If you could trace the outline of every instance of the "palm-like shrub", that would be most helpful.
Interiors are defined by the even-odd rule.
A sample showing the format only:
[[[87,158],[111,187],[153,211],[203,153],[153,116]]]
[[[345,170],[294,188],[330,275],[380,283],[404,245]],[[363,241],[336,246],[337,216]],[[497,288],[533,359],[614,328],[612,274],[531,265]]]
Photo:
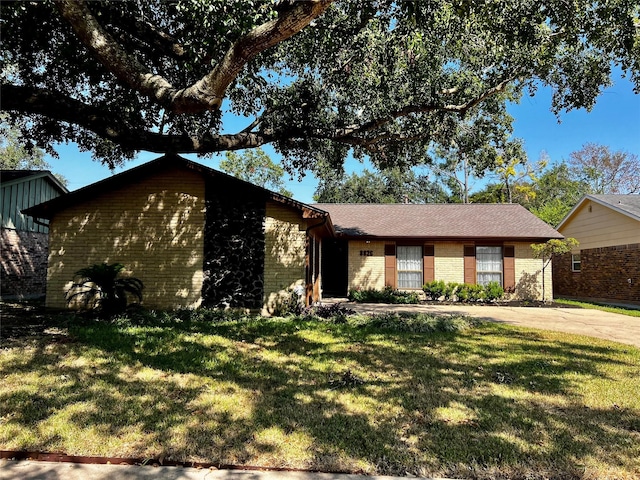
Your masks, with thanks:
[[[129,295],[135,297],[142,302],[142,295],[143,285],[142,281],[134,277],[121,277],[120,273],[125,269],[124,265],[117,263],[111,264],[103,263],[90,266],[77,271],[74,277],[74,282],[69,289],[66,296],[68,304],[79,302],[87,309],[96,309],[108,316],[124,311],[127,307]]]

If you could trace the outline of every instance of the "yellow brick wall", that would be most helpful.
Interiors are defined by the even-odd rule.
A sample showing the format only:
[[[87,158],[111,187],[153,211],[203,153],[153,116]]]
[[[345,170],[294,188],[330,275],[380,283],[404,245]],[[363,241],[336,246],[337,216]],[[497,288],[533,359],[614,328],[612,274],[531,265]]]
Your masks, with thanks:
[[[434,245],[434,275],[436,280],[442,280],[446,282],[451,282],[464,283],[464,243],[448,242],[436,242]]]
[[[364,241],[350,241],[348,247],[348,289],[375,289],[382,290],[385,286],[385,274],[384,241],[371,241],[369,244]],[[372,251],[373,256],[361,256],[359,251]]]
[[[384,252],[385,241],[372,241],[368,244],[364,241],[349,241],[349,248],[348,289],[383,289],[385,285]],[[542,261],[534,257],[529,243],[505,242],[505,245],[515,245],[516,297],[528,299],[542,299]],[[464,245],[471,242],[434,242],[434,259],[435,279],[450,282],[464,283]],[[545,296],[548,301],[552,298],[552,287],[551,264],[545,269]],[[369,250],[373,251],[373,256],[360,256],[360,250]]]
[[[263,313],[272,313],[279,303],[289,296],[291,288],[300,287],[304,292],[305,280],[306,240],[306,230],[307,224],[299,211],[289,207],[269,201],[266,206],[265,231],[264,304]]]
[[[188,170],[174,169],[151,176],[135,184],[108,192],[58,213],[51,222],[47,296],[47,307],[65,307],[65,291],[69,288],[75,272],[84,267],[103,262],[124,264],[127,273],[140,279],[144,282],[143,303],[146,307],[161,308],[194,307],[200,304],[203,275],[203,237],[205,202],[204,180],[196,173]]]
[[[542,274],[543,260],[534,258],[530,243],[512,243],[515,247],[515,273],[516,287],[514,297],[520,299],[531,299],[542,300]],[[544,282],[545,300],[552,300],[553,296],[552,281],[552,267],[551,262],[545,269]]]

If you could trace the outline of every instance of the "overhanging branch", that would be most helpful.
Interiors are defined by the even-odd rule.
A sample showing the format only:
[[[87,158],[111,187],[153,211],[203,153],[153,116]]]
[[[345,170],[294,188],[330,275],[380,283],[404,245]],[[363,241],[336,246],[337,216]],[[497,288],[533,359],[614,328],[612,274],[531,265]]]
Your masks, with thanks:
[[[406,117],[410,115],[435,112],[442,112],[463,115],[470,110],[488,98],[505,91],[508,85],[518,77],[518,74],[510,76],[494,86],[487,89],[477,96],[461,104],[451,104],[431,103],[416,105],[409,105],[376,119],[371,120],[362,124],[356,124],[338,129],[333,133],[332,138],[337,141],[341,141],[345,143],[352,143],[363,139],[359,136],[375,130],[384,126],[399,118]],[[458,88],[452,88],[440,92],[446,95],[457,92]]]
[[[279,10],[278,18],[258,26],[240,38],[232,45],[218,65],[206,75],[191,86],[181,89],[177,88],[161,75],[153,72],[125,50],[99,23],[83,0],[55,0],[57,8],[82,42],[104,66],[109,71],[115,75],[121,83],[150,98],[174,113],[199,113],[209,110],[219,109],[227,89],[246,65],[259,54],[296,34],[326,10],[333,0],[319,0],[295,2]]]
[[[132,128],[118,115],[101,108],[88,105],[80,101],[55,92],[23,86],[3,84],[1,86],[3,100],[2,105],[3,110],[14,111],[23,114],[33,114],[42,115],[50,119],[78,126],[94,133],[119,145],[126,150],[138,151],[142,150],[160,153],[170,152],[183,153],[207,153],[258,147],[274,140],[269,135],[244,131],[234,134],[193,136],[187,135],[165,134]]]

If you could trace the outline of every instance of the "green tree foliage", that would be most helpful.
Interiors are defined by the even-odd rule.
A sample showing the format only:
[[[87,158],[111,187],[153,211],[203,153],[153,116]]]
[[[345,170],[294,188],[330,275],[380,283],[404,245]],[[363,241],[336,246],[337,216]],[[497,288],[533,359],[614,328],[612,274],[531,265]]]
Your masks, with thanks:
[[[519,203],[527,208],[537,197],[537,188],[538,177],[547,165],[547,160],[542,158],[535,162],[529,161],[519,140],[507,142],[505,149],[494,159],[494,165],[490,174],[496,181],[488,183],[483,190],[474,193],[469,197],[473,203]]]
[[[350,153],[357,158],[369,157],[378,168],[405,162],[422,162],[434,145],[449,146],[458,122],[482,109],[490,115],[500,111],[507,99],[518,99],[541,84],[553,87],[552,111],[592,107],[603,86],[609,85],[613,61],[640,86],[638,5],[630,0],[589,1],[535,0],[464,1],[326,0],[304,1],[245,0],[225,1],[193,0],[126,2],[70,0],[2,2],[2,108],[10,114],[12,124],[50,153],[55,142],[72,141],[112,166],[140,151],[204,154],[273,145],[290,171],[313,169],[319,161],[337,168]],[[235,130],[223,122],[228,112],[247,121]]]
[[[286,189],[283,179],[285,173],[282,167],[274,163],[263,149],[259,148],[253,150],[245,150],[241,154],[234,152],[226,152],[226,157],[219,164],[221,170],[236,177],[254,184],[277,192],[287,196],[292,196],[292,193]]]
[[[506,201],[506,203],[514,203],[517,197],[524,198],[535,196],[535,192],[531,185],[527,183],[527,179],[534,183],[536,178],[536,172],[546,168],[546,161],[540,160],[534,164],[528,160],[521,141],[512,141],[507,144],[505,149],[501,152],[496,159],[493,170],[494,174],[499,180],[503,194],[502,196]]]
[[[452,128],[452,135],[448,144],[435,145],[431,167],[437,177],[444,181],[453,197],[464,203],[469,203],[469,195],[474,179],[480,179],[484,177],[486,172],[498,168],[499,159],[503,157],[503,152],[514,149],[513,145],[519,146],[520,142],[511,139],[513,118],[506,111],[506,105],[502,104],[492,109],[480,109],[472,117],[463,119]],[[520,156],[524,156],[524,152],[520,151]]]
[[[620,151],[612,152],[609,147],[595,144],[587,144],[577,151],[571,153],[568,161],[557,163],[545,168],[548,159],[542,158],[535,164],[526,164],[523,169],[520,164],[508,165],[501,169],[503,176],[511,175],[512,201],[522,205],[550,225],[556,226],[585,194],[620,193],[624,194],[640,192],[640,161],[637,155]],[[490,183],[482,190],[471,195],[471,201],[477,203],[503,203],[508,201],[504,183]],[[510,172],[509,167],[515,167]]]
[[[447,195],[438,183],[431,182],[427,176],[417,174],[411,170],[403,170],[397,167],[375,173],[366,169],[360,174],[354,173],[350,175],[336,176],[322,179],[314,195],[314,200],[323,203],[443,203],[447,201]]]
[[[546,170],[538,177],[533,186],[535,195],[522,204],[537,216],[552,226],[556,226],[577,203],[582,196],[589,192],[589,185],[577,178],[565,163],[559,163]]]
[[[0,169],[9,170],[52,170],[51,165],[44,159],[45,155],[44,150],[34,145],[31,141],[21,138],[21,134],[19,130],[12,127],[4,121],[4,115],[0,115]],[[66,178],[60,174],[54,173],[54,175],[63,185],[67,186],[68,182]]]
[[[620,151],[612,152],[608,146],[587,143],[581,149],[570,154],[569,166],[578,179],[588,185],[588,193],[601,194],[627,194],[640,193],[640,160],[636,154]]]
[[[0,169],[13,170],[46,170],[51,167],[44,159],[45,153],[42,149],[25,140],[20,137],[20,132],[6,123],[0,117]]]

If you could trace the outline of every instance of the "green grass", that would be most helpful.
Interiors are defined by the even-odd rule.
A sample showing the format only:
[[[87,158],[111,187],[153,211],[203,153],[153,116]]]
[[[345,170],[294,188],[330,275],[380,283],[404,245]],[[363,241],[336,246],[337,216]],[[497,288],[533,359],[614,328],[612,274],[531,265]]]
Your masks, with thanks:
[[[228,322],[220,314],[180,313],[142,316],[138,325],[124,319],[110,324],[72,318],[66,328],[44,330],[44,334],[3,340],[0,362],[0,450],[62,451],[72,455],[120,456],[397,475],[446,476],[461,478],[567,479],[636,478],[640,473],[640,349],[586,337],[449,318],[397,316],[340,316],[337,323],[311,317],[271,318],[236,316]]]
[[[627,308],[595,303],[591,303],[573,300],[559,298],[555,298],[553,302],[560,304],[576,306],[583,308],[594,309],[607,312],[621,314],[636,317],[640,317],[640,307],[635,308]]]

